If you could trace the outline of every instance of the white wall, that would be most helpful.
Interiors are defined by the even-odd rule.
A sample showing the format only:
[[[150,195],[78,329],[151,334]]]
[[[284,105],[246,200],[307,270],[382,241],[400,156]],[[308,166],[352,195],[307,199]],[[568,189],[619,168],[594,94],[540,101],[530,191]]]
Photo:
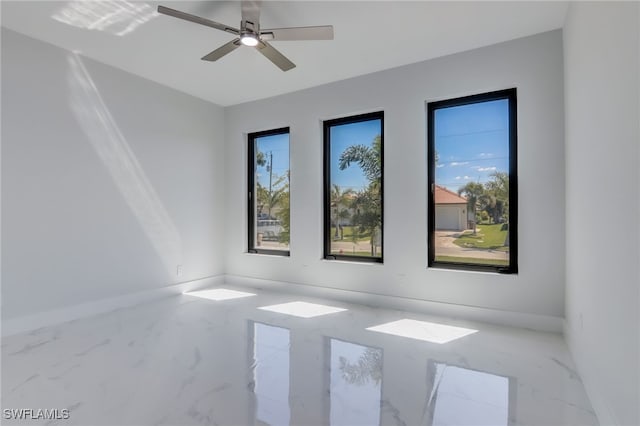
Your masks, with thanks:
[[[223,110],[219,107],[42,42],[2,28],[2,319],[8,319],[223,273],[222,245],[223,225]],[[180,278],[175,272],[178,264],[183,265],[184,273]]]
[[[623,3],[588,3],[571,3],[564,31],[565,69],[567,189],[567,255],[566,338],[590,397],[602,424],[640,425],[639,318],[640,211],[639,157],[640,131],[640,81],[639,4],[635,2]]]
[[[505,43],[351,79],[265,100],[230,107],[225,110],[226,154],[226,272],[230,274],[481,307],[562,317],[564,310],[564,183],[562,34],[559,30]],[[518,87],[520,267],[519,275],[503,275],[427,269],[426,134],[425,102],[507,88]],[[322,260],[322,120],[383,109],[385,113],[385,265],[360,264]],[[247,151],[246,132],[291,126],[291,186],[292,230],[290,258],[248,254],[246,244],[246,159]]]

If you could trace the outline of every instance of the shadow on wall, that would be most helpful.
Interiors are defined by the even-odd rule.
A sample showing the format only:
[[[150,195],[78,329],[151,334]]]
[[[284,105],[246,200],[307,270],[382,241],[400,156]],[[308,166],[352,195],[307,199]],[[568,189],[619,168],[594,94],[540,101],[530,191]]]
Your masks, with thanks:
[[[70,105],[78,123],[108,171],[114,182],[143,229],[148,239],[171,275],[176,273],[176,265],[182,264],[182,244],[179,232],[157,194],[124,136],[110,113],[85,66],[79,54],[73,53],[68,56],[69,68]]]

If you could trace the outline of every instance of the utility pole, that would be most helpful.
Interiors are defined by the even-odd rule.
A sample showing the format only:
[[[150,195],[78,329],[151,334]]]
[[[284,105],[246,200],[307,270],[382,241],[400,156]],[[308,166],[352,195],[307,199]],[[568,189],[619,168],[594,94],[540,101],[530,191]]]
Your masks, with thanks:
[[[269,154],[269,162],[267,168],[269,172],[269,193],[268,216],[269,214],[268,220],[271,220],[272,198],[272,168],[273,170],[272,163],[272,151],[270,151]]]

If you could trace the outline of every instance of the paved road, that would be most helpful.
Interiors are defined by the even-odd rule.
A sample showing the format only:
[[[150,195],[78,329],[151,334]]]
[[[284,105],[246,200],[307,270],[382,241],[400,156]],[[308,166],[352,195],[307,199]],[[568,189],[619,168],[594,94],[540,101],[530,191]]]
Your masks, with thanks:
[[[471,257],[485,259],[492,259],[509,260],[509,256],[508,252],[460,247],[452,242],[461,234],[459,232],[453,231],[436,231],[436,251],[437,255],[463,257]],[[332,242],[332,249],[342,249],[344,253],[352,253],[354,250],[354,243],[347,240],[336,240]],[[370,245],[369,241],[359,241],[355,246],[355,251],[366,252],[370,252]],[[287,249],[286,245],[282,245],[277,242],[263,241],[262,248],[283,249]]]
[[[460,247],[452,242],[461,234],[459,232],[453,231],[436,231],[436,251],[437,255],[447,256],[468,257],[487,259],[493,259],[508,260],[509,256],[508,252]]]

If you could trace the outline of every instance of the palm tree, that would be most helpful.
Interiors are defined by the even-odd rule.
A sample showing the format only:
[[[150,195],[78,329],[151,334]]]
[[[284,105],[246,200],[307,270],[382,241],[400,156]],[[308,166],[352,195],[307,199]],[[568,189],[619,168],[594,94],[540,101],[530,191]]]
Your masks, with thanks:
[[[476,222],[475,218],[476,212],[476,208],[477,204],[485,192],[485,188],[482,184],[474,182],[469,182],[458,190],[458,195],[464,195],[467,200],[467,207],[473,214],[474,219],[473,224],[473,234],[476,235]]]
[[[509,200],[509,175],[505,172],[494,172],[489,176],[493,179],[485,184],[486,191],[491,194],[496,199],[495,203],[496,207],[493,211],[494,220],[497,224],[499,218],[506,216],[508,220]]]
[[[383,366],[382,361],[382,350],[368,347],[360,356],[356,363],[351,363],[344,357],[339,357],[340,364],[339,368],[342,374],[342,378],[348,383],[360,386],[372,381],[377,385],[382,381],[382,370]]]
[[[379,187],[382,175],[382,148],[381,135],[375,137],[371,146],[359,145],[353,145],[344,150],[339,159],[339,169],[344,170],[353,163],[358,164],[369,182]]]
[[[359,224],[360,232],[369,231],[371,235],[370,243],[371,245],[371,255],[374,256],[376,252],[375,241],[375,237],[377,230],[381,229],[382,223],[381,205],[382,159],[382,143],[381,136],[377,135],[373,140],[371,146],[359,145],[352,145],[345,149],[340,156],[339,161],[339,169],[343,170],[350,167],[353,162],[358,165],[369,182],[368,189],[359,192],[354,200],[354,207],[356,207],[356,213],[353,218],[354,225]]]
[[[340,219],[347,219],[350,217],[349,208],[351,204],[351,199],[354,192],[349,188],[342,190],[338,184],[334,184],[331,191],[332,222],[334,223],[335,229],[334,239],[343,238],[343,234],[339,232]]]
[[[281,204],[284,197],[289,197],[289,188],[287,176],[274,175],[274,181],[272,186],[270,189],[265,187],[258,182],[256,185],[256,193],[258,205],[266,209],[270,220],[272,217],[273,209]]]
[[[353,201],[353,207],[355,211],[353,218],[353,223],[358,225],[357,228],[359,233],[370,233],[370,238],[371,256],[377,256],[377,248],[376,244],[377,234],[381,228],[381,198],[379,193],[375,184],[371,184],[368,189],[358,192]]]
[[[494,172],[489,176],[493,179],[485,184],[488,190],[492,191],[497,198],[504,200],[508,200],[509,196],[509,177],[508,173],[504,172]]]

